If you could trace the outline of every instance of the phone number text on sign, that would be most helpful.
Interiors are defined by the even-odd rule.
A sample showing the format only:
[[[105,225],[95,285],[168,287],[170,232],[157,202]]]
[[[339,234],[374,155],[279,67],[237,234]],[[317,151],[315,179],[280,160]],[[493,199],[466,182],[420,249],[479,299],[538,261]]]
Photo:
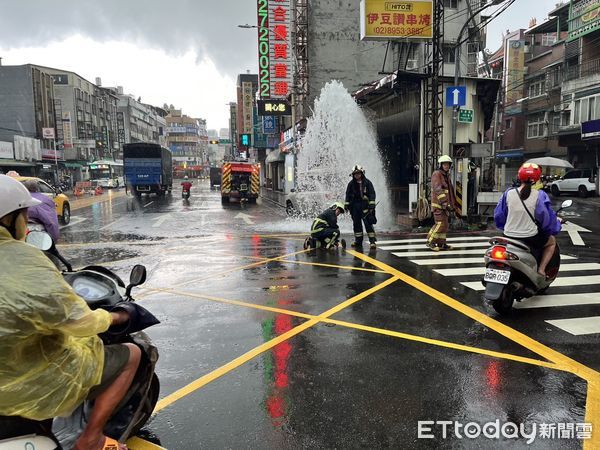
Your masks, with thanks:
[[[394,27],[375,27],[373,31],[377,34],[386,35],[403,35],[408,37],[411,36],[423,36],[425,29],[423,28],[416,28]]]

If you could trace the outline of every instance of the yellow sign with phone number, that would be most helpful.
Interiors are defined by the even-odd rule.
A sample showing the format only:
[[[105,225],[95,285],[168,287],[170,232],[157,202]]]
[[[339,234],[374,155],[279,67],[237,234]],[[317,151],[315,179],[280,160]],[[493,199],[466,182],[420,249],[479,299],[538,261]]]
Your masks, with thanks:
[[[410,1],[376,0],[361,0],[361,40],[370,40],[410,39],[423,40],[431,39],[433,35],[433,4],[432,0]]]

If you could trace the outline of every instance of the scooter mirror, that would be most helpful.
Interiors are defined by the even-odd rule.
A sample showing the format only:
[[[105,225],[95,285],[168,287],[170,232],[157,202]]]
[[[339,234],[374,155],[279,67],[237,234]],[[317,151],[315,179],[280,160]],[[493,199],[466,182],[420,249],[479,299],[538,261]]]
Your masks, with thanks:
[[[47,251],[51,249],[53,245],[53,241],[50,235],[44,231],[30,231],[25,239],[27,243],[34,246],[39,249],[43,251]]]
[[[146,281],[146,277],[147,273],[145,266],[141,265],[135,265],[132,270],[130,276],[130,286],[138,286],[142,284]]]
[[[565,209],[571,207],[573,203],[574,202],[570,199],[568,199],[563,202],[561,206],[561,209]]]

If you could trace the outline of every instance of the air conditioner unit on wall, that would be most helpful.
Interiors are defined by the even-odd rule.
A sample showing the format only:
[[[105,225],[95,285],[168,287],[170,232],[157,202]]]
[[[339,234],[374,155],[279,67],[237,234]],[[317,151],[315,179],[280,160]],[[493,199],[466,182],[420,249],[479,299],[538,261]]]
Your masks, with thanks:
[[[417,70],[418,68],[418,60],[416,59],[409,59],[408,61],[407,59],[406,70]]]

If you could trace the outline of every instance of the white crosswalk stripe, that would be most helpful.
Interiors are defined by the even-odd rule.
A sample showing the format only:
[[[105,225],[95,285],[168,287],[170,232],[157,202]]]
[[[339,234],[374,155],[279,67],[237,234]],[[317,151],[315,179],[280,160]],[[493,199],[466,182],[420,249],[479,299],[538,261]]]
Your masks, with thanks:
[[[423,249],[425,244],[409,244],[407,245],[381,246],[378,247],[379,249],[387,251],[412,250]],[[473,248],[477,247],[483,249],[488,247],[491,245],[486,241],[484,242],[467,242],[459,243],[453,246],[453,250],[458,250],[464,248]],[[426,248],[425,247],[425,251],[430,252],[432,251]],[[482,250],[479,251],[483,254]],[[446,254],[446,252],[443,253]]]
[[[479,264],[483,264],[484,260],[483,254],[479,257],[457,258],[445,258],[419,259],[415,259],[410,261],[418,265],[428,266],[441,265],[456,265]],[[567,255],[561,255],[561,260],[565,261],[577,259],[575,257]],[[441,255],[446,255],[447,253],[446,251]],[[431,255],[428,251],[427,256]]]
[[[600,332],[600,316],[596,316],[592,317],[576,318],[570,319],[548,320],[546,322],[570,333],[571,334],[576,336],[592,334],[596,334]]]
[[[479,275],[483,276],[485,273],[485,267],[477,267],[473,268],[467,268],[445,269],[441,269],[435,270],[435,272],[445,276],[456,276]],[[571,264],[565,264],[561,265],[560,270],[561,273],[566,272],[570,272],[588,270],[600,270],[600,264],[596,263],[573,263]]]
[[[453,248],[447,251],[434,252],[425,247],[426,239],[417,239],[391,240],[379,242],[379,250],[390,251],[393,256],[408,260],[416,265],[431,268],[435,273],[449,278],[474,291],[483,292],[485,288],[480,281],[485,271],[484,260],[484,253],[489,244],[490,236],[461,236],[449,238],[448,242]],[[549,311],[564,311],[565,315],[569,313],[569,307],[593,307],[600,304],[600,263],[578,262],[576,257],[561,254],[560,276],[552,283],[548,295],[536,296],[514,304],[516,310],[528,310],[550,308]],[[600,316],[584,317],[567,317],[563,319],[545,320],[548,324],[572,335],[584,335],[600,333]],[[552,294],[554,288],[562,288],[563,293],[577,287],[583,287],[576,293],[564,293]],[[593,292],[580,292],[587,289]]]
[[[585,276],[563,277],[559,277],[552,283],[552,287],[571,287],[589,285],[595,285],[600,284],[600,275],[595,275],[593,276]],[[471,289],[478,291],[484,291],[485,289],[480,280],[476,282],[462,282],[461,284]]]

